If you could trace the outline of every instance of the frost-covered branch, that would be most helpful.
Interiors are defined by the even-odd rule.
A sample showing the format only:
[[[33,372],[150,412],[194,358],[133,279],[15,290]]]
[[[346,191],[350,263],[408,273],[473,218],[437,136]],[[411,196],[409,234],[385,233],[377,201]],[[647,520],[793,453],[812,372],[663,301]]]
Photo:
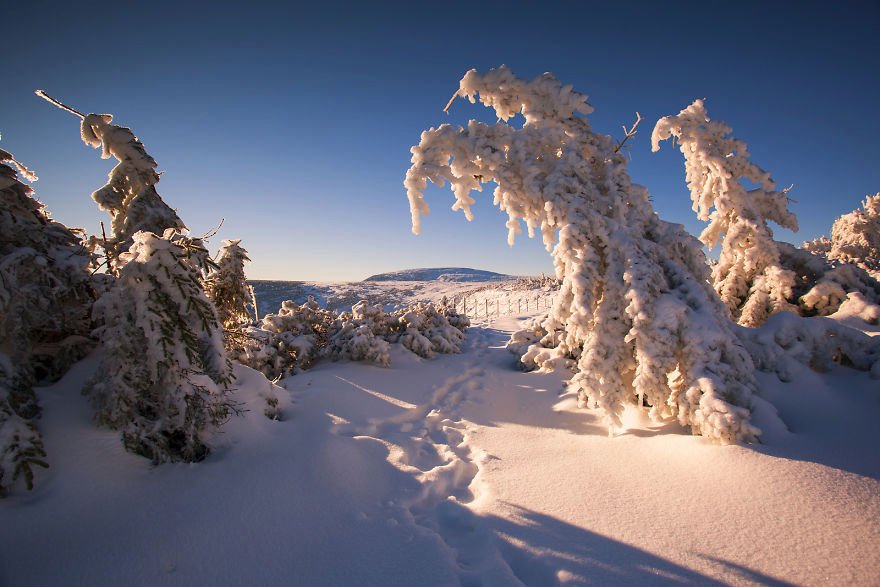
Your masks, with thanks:
[[[622,127],[624,132],[624,136],[619,143],[615,146],[614,152],[619,152],[628,140],[636,135],[638,126],[642,120],[639,112],[636,112],[637,118],[633,124],[628,130],[625,125]]]
[[[797,230],[797,218],[788,209],[788,190],[778,190],[770,174],[751,162],[746,144],[730,135],[732,129],[722,122],[709,120],[702,100],[697,100],[677,115],[664,117],[658,121],[652,135],[652,151],[658,151],[662,140],[675,138],[685,159],[686,179],[698,219],[710,222],[700,235],[700,240],[710,249],[721,243],[721,254],[713,270],[713,278],[715,289],[733,316],[741,325],[755,326],[764,322],[770,314],[781,311],[798,311],[791,301],[796,281],[795,273],[781,266],[779,249],[767,221],[772,221],[785,228]],[[758,188],[749,190],[742,184],[743,179],[758,184]]]

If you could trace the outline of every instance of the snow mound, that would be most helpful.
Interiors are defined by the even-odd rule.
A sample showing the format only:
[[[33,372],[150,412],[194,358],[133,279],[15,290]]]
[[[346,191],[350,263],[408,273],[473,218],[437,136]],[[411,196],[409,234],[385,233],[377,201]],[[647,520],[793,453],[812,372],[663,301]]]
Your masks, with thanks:
[[[482,270],[467,268],[422,268],[418,269],[409,269],[379,274],[368,277],[363,281],[435,281],[458,282],[476,282],[513,279],[513,276]]]

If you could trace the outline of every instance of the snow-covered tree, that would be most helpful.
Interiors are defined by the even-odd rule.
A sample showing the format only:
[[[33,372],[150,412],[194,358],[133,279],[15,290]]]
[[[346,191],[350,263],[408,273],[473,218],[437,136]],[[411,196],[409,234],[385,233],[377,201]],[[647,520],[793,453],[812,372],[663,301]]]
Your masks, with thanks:
[[[32,182],[37,177],[5,151],[0,148],[0,496],[6,493],[16,479],[23,478],[29,489],[33,485],[33,465],[46,466],[41,438],[35,423],[40,409],[32,386],[38,381],[56,379],[74,361],[84,355],[92,347],[88,338],[91,297],[88,269],[90,257],[80,242],[80,234],[52,220],[40,202],[34,198],[32,188],[20,180],[18,174]]]
[[[240,240],[224,240],[223,245],[218,252],[215,261],[217,269],[208,276],[205,285],[206,292],[216,307],[221,324],[227,329],[239,327],[253,320],[247,306],[252,302],[252,292],[247,283],[244,268],[244,264],[250,260],[245,249],[240,246]]]
[[[227,388],[232,379],[231,367],[224,350],[222,329],[213,306],[202,289],[198,270],[189,261],[193,244],[170,229],[161,237],[149,232],[137,232],[132,236],[133,246],[119,258],[120,272],[114,287],[96,303],[96,314],[104,324],[97,331],[105,352],[96,374],[85,388],[96,408],[98,422],[121,431],[125,448],[159,463],[166,461],[198,461],[209,452],[203,436],[213,427],[225,420],[230,410]]]
[[[481,75],[473,69],[462,78],[457,95],[493,108],[500,122],[492,125],[473,120],[464,128],[445,124],[422,133],[420,143],[412,148],[412,163],[405,180],[415,234],[420,231],[421,217],[430,211],[424,197],[428,181],[440,185],[449,182],[456,197],[454,207],[471,219],[472,191],[481,191],[482,183],[495,182],[494,203],[508,215],[509,243],[520,233],[524,221],[530,234],[539,229],[563,285],[542,325],[545,336],[531,346],[551,349],[536,366],[550,365],[555,357],[574,358],[576,372],[569,383],[586,405],[602,408],[610,426],[618,426],[626,402],[648,403],[653,418],[672,416],[695,432],[725,443],[753,439],[760,433],[749,421],[751,398],[755,385],[750,357],[733,332],[725,310],[710,287],[708,266],[699,244],[679,226],[663,222],[654,213],[645,188],[631,183],[626,167],[626,157],[611,137],[594,132],[584,116],[594,111],[584,96],[547,73],[529,82],[518,78],[505,65]],[[525,121],[520,127],[507,123],[521,112]]]
[[[791,301],[797,275],[781,265],[779,249],[767,221],[772,221],[785,228],[797,230],[797,218],[788,209],[787,190],[778,190],[769,173],[750,161],[746,143],[729,135],[733,130],[723,122],[709,120],[702,100],[697,100],[677,115],[664,117],[658,121],[652,135],[652,149],[658,152],[662,140],[674,138],[685,158],[686,177],[694,208],[701,220],[710,222],[698,238],[710,249],[721,243],[720,257],[713,268],[713,279],[716,290],[738,324],[757,327],[777,311],[798,311]],[[750,181],[760,187],[748,190],[742,180]]]
[[[841,216],[833,223],[830,239],[824,237],[805,244],[806,249],[824,254],[831,260],[855,265],[868,272],[875,280],[880,280],[880,191],[876,194],[867,196],[863,203],[862,208]]]
[[[103,159],[114,157],[118,162],[109,174],[109,182],[93,193],[92,197],[100,208],[110,214],[112,235],[105,241],[95,238],[91,240],[92,247],[103,246],[111,271],[119,270],[119,256],[132,245],[134,234],[140,230],[162,235],[167,228],[182,230],[187,228],[175,211],[166,204],[155,189],[160,177],[156,169],[157,163],[145,150],[144,146],[129,128],[112,124],[113,116],[109,114],[83,114],[61,103],[38,90],[38,95],[65,110],[81,117],[81,138],[87,144],[95,148],[101,148]]]

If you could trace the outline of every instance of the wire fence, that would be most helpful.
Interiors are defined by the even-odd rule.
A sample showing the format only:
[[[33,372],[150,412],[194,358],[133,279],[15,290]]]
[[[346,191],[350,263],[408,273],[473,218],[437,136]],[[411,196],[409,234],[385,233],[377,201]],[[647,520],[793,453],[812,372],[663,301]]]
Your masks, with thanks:
[[[553,306],[554,293],[542,293],[528,296],[509,297],[505,299],[497,298],[493,299],[470,296],[458,296],[452,298],[452,306],[460,313],[466,315],[472,320],[497,318],[505,316],[526,314],[543,310],[548,310]]]

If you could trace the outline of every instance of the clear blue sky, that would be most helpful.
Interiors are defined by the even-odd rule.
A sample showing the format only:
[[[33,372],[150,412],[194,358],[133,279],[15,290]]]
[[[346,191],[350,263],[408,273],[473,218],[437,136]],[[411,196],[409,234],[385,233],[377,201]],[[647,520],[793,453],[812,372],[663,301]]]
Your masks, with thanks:
[[[441,111],[465,71],[507,64],[521,76],[530,78],[548,70],[591,98],[593,128],[617,136],[638,110],[646,120],[631,149],[633,179],[649,188],[659,215],[696,233],[702,228],[691,210],[681,155],[667,144],[659,154],[650,153],[650,132],[655,121],[705,96],[710,117],[727,121],[749,145],[753,158],[783,186],[792,185],[801,232],[776,231],[778,238],[797,243],[828,231],[834,218],[857,207],[866,194],[880,191],[880,5],[876,2],[627,2],[493,3],[465,2],[344,3],[178,2],[49,3],[34,1],[3,6],[5,56],[0,87],[0,144],[38,172],[37,193],[58,220],[96,233],[105,216],[89,198],[113,164],[79,141],[78,120],[32,95],[39,87],[83,111],[114,114],[118,123],[132,128],[164,171],[158,190],[196,234],[226,221],[215,240],[240,237],[253,258],[248,276],[264,279],[353,280],[383,271],[426,266],[466,266],[518,274],[551,272],[551,262],[538,240],[523,239],[509,249],[503,217],[491,205],[491,189],[480,196],[474,223],[448,210],[454,200],[447,188],[427,193],[432,210],[419,237],[413,236],[402,181],[421,130],[446,122],[463,123],[469,118],[491,119],[484,109],[458,100],[448,118]]]

